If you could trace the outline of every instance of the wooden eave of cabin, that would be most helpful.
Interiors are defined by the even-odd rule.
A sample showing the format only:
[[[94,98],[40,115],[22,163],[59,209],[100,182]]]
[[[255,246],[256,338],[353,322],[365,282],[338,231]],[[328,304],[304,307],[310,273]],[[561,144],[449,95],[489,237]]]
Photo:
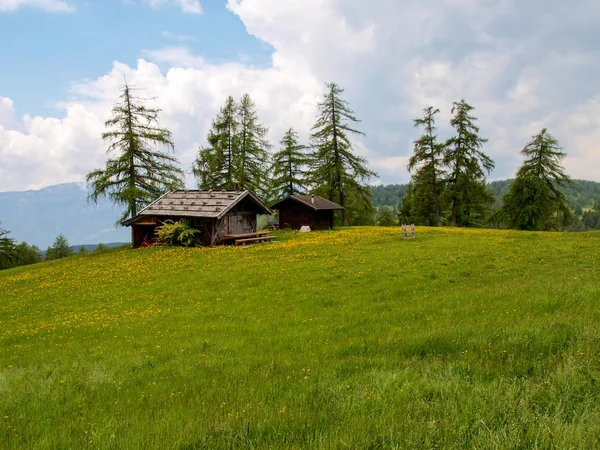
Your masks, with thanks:
[[[344,210],[345,208],[331,201],[319,196],[289,196],[284,199],[272,205],[271,208],[272,209],[278,210],[287,203],[292,201],[298,203],[302,205],[310,208],[315,211],[327,211]]]
[[[192,218],[220,220],[237,205],[245,199],[250,199],[256,206],[256,213],[272,215],[273,211],[266,205],[253,193],[249,191],[208,191],[172,191],[164,195],[149,205],[134,217],[122,222],[122,226],[143,225],[142,221],[152,217],[160,217],[165,219],[172,218]]]

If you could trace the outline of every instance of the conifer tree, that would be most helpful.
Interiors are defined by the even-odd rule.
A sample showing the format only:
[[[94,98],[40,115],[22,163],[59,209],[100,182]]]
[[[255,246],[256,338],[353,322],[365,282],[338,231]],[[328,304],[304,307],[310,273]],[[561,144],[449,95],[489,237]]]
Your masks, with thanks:
[[[521,153],[526,158],[519,170],[510,190],[504,197],[503,213],[508,219],[508,223],[511,228],[530,230],[555,230],[568,225],[572,219],[572,214],[568,206],[566,198],[559,188],[568,186],[572,181],[565,173],[560,161],[567,155],[556,140],[545,128],[526,144]]]
[[[16,244],[15,240],[9,237],[9,231],[4,229],[0,228],[0,269],[6,269],[12,267],[14,263]]]
[[[114,203],[126,206],[121,220],[136,216],[138,211],[167,191],[183,187],[183,173],[174,157],[156,147],[162,146],[173,152],[174,146],[170,132],[164,128],[160,128],[158,120],[159,109],[148,108],[144,104],[145,99],[134,96],[131,87],[125,84],[118,100],[112,110],[113,115],[105,124],[107,131],[102,134],[103,140],[111,142],[106,153],[110,156],[104,169],[97,169],[87,174],[87,182],[92,184],[91,200],[97,201],[99,197],[108,196]]]
[[[266,138],[268,129],[260,123],[255,105],[248,94],[244,94],[239,104],[230,96],[226,100],[218,115],[213,121],[212,127],[207,136],[209,146],[201,148],[192,169],[200,187],[204,189],[233,189],[236,184],[241,189],[251,190],[262,196],[266,195],[268,150],[270,145]]]
[[[423,117],[414,119],[414,127],[423,129],[423,135],[414,142],[414,155],[409,159],[408,169],[412,176],[412,194],[420,198],[420,204],[424,206],[426,210],[420,213],[423,217],[418,223],[441,226],[441,197],[443,189],[443,161],[445,145],[437,140],[435,121],[435,117],[440,111],[436,108],[429,106],[423,110]],[[429,219],[430,215],[435,215],[434,222]]]
[[[30,245],[25,242],[22,242],[15,246],[15,252],[14,267],[19,266],[35,264],[35,263],[40,262],[41,258],[40,256],[41,252],[39,248],[34,245]]]
[[[306,192],[306,184],[304,168],[309,162],[306,152],[307,147],[300,144],[297,132],[290,128],[285,134],[280,143],[282,148],[273,155],[272,174],[272,187],[280,199],[288,196],[301,194]]]
[[[457,135],[447,140],[444,158],[444,162],[449,168],[449,176],[447,180],[449,194],[449,198],[452,204],[451,215],[451,226],[466,225],[482,222],[485,214],[493,201],[491,194],[486,190],[485,181],[485,175],[491,173],[495,165],[492,159],[480,150],[487,139],[479,137],[479,127],[475,125],[476,117],[472,116],[471,112],[474,108],[463,99],[459,102],[454,102],[452,110],[453,116],[450,123]]]
[[[237,136],[239,127],[238,118],[238,107],[233,97],[229,96],[217,116],[213,121],[207,137],[208,147],[201,147],[199,153],[192,170],[201,189],[233,189],[235,172],[234,159],[237,155],[239,146]]]
[[[263,187],[266,183],[267,178],[267,168],[268,151],[270,145],[266,138],[268,132],[268,128],[263,126],[259,120],[257,111],[254,103],[248,94],[244,94],[240,102],[238,110],[238,115],[239,131],[237,137],[237,142],[239,143],[238,154],[234,156],[235,180],[239,185],[240,189],[244,189],[250,190],[262,196],[263,192]]]
[[[342,207],[346,206],[347,197],[352,196],[360,201],[365,209],[374,210],[370,197],[372,192],[364,183],[377,174],[367,168],[365,159],[356,155],[352,152],[353,146],[350,136],[364,135],[364,133],[354,128],[351,124],[359,122],[349,105],[341,96],[344,90],[334,83],[328,83],[324,100],[318,104],[319,114],[311,138],[315,150],[312,155],[311,160],[312,177],[311,182],[331,200],[339,203]],[[348,224],[345,210],[342,210],[342,221],[344,225]]]
[[[73,253],[69,243],[67,239],[63,234],[59,234],[56,238],[52,246],[48,248],[46,253],[45,260],[51,260],[60,259],[69,256]]]
[[[427,181],[429,180],[421,181],[417,176],[413,176],[411,181],[405,194],[402,198],[398,214],[400,222],[404,224],[413,224],[425,226],[437,226],[437,220],[435,212],[434,194],[432,190],[432,186]]]

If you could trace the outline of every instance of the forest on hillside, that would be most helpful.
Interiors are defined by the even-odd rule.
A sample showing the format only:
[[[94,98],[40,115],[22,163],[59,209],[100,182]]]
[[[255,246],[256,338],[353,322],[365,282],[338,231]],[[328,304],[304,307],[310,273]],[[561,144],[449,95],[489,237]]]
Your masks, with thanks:
[[[567,230],[572,231],[582,231],[600,229],[600,182],[585,180],[573,180],[572,184],[559,189],[564,194],[570,208],[574,214],[574,220]],[[387,209],[396,212],[401,205],[402,199],[409,190],[409,184],[391,184],[389,185],[380,185],[371,187],[373,205],[380,211]],[[490,182],[486,184],[487,191],[494,196],[493,210],[497,210],[503,206],[502,197],[509,192],[513,179],[507,179]]]

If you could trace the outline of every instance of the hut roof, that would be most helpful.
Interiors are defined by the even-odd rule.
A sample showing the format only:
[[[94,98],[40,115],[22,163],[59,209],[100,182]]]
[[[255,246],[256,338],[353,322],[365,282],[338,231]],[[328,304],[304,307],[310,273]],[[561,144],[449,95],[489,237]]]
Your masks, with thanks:
[[[226,215],[233,207],[245,198],[250,198],[264,214],[273,214],[273,211],[267,206],[253,193],[248,191],[187,190],[183,191],[172,191],[167,193],[140,211],[138,215],[121,223],[124,226],[128,226],[145,216],[165,216],[199,218],[208,218],[219,219]]]
[[[319,196],[315,196],[307,195],[303,196],[299,195],[289,196],[286,198],[271,206],[272,209],[279,209],[282,204],[291,200],[302,204],[311,208],[316,211],[323,210],[343,210],[343,207],[331,201]]]

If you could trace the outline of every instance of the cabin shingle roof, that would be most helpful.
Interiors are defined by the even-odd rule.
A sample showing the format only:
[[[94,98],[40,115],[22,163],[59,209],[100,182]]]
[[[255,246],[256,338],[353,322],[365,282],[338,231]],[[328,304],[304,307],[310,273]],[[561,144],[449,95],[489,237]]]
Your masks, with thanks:
[[[125,226],[130,225],[142,217],[147,216],[162,216],[208,218],[219,219],[226,215],[229,210],[246,197],[250,197],[265,214],[272,214],[272,212],[256,195],[249,191],[227,191],[205,190],[187,190],[183,191],[172,191],[164,195],[140,211],[137,216],[121,223]]]
[[[305,205],[311,208],[316,211],[321,210],[343,210],[343,207],[331,201],[319,196],[314,196],[314,204],[313,201],[313,196],[309,195],[296,195],[292,196],[289,196],[286,198],[271,206],[272,209],[279,209],[280,205],[289,200],[295,201]]]

